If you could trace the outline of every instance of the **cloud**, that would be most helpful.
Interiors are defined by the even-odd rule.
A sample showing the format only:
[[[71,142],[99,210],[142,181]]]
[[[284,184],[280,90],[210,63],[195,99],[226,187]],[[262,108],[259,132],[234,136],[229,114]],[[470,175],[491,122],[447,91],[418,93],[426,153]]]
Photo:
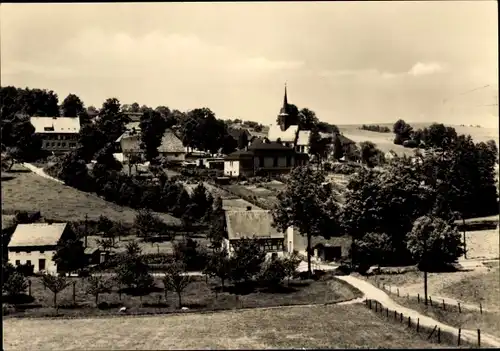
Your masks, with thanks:
[[[342,77],[365,78],[374,78],[391,79],[398,76],[400,74],[390,72],[380,71],[376,69],[370,69],[352,70],[346,69],[348,70],[323,70],[319,72],[319,75],[323,77]]]
[[[418,76],[434,74],[444,72],[447,70],[446,67],[436,62],[424,63],[419,62],[412,66],[412,67],[408,72],[409,75]]]

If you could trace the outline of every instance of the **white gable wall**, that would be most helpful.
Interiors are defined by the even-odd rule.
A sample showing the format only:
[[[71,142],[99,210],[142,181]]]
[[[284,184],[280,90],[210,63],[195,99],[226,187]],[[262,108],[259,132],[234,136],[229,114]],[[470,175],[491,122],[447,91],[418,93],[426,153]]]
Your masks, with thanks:
[[[42,252],[38,251],[34,251],[28,252],[24,251],[16,252],[16,248],[11,248],[13,249],[9,249],[8,256],[8,261],[14,266],[18,265],[16,263],[22,264],[26,264],[28,260],[32,262],[29,263],[34,266],[34,271],[35,273],[40,271],[39,262],[40,259],[45,259],[45,271],[53,274],[57,273],[57,267],[56,263],[51,259],[56,252],[52,250]]]
[[[238,177],[240,174],[240,162],[236,160],[232,161],[224,161],[224,174],[225,176],[234,177]]]

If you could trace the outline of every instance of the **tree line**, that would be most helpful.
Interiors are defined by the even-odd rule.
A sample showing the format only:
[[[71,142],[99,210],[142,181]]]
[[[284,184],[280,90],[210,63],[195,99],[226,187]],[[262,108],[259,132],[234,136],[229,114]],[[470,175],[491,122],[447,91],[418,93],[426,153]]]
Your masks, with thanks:
[[[386,126],[374,125],[367,125],[363,124],[359,129],[364,130],[382,133],[390,133],[391,131],[391,129],[390,128]]]

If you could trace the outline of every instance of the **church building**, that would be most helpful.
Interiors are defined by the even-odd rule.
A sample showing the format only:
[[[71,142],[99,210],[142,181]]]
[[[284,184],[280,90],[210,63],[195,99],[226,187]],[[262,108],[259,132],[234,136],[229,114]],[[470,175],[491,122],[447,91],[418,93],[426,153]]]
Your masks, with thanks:
[[[299,115],[291,110],[291,105],[288,104],[287,89],[285,84],[285,91],[283,105],[277,119],[278,124],[269,126],[268,136],[267,138],[272,142],[278,142],[285,146],[294,148],[297,153],[303,154],[307,154],[309,150],[309,141],[310,131],[303,130],[299,130]]]

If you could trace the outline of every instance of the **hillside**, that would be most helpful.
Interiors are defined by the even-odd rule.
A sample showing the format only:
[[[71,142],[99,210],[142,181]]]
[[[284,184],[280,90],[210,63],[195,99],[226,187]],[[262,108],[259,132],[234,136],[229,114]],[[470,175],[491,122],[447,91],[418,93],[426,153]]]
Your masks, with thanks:
[[[376,144],[378,148],[385,152],[392,150],[399,154],[403,154],[412,155],[414,150],[393,144],[394,134],[392,133],[381,133],[358,129],[363,125],[361,124],[357,124],[355,125],[338,125],[341,132],[347,137],[358,143],[365,141],[370,141]],[[470,134],[475,142],[484,142],[490,140],[494,140],[499,145],[499,128],[481,128],[466,126],[462,126],[450,125],[456,129],[458,134]],[[427,123],[408,123],[415,129],[427,127],[432,124],[431,122]],[[393,123],[372,123],[382,126],[386,126],[392,129]]]

